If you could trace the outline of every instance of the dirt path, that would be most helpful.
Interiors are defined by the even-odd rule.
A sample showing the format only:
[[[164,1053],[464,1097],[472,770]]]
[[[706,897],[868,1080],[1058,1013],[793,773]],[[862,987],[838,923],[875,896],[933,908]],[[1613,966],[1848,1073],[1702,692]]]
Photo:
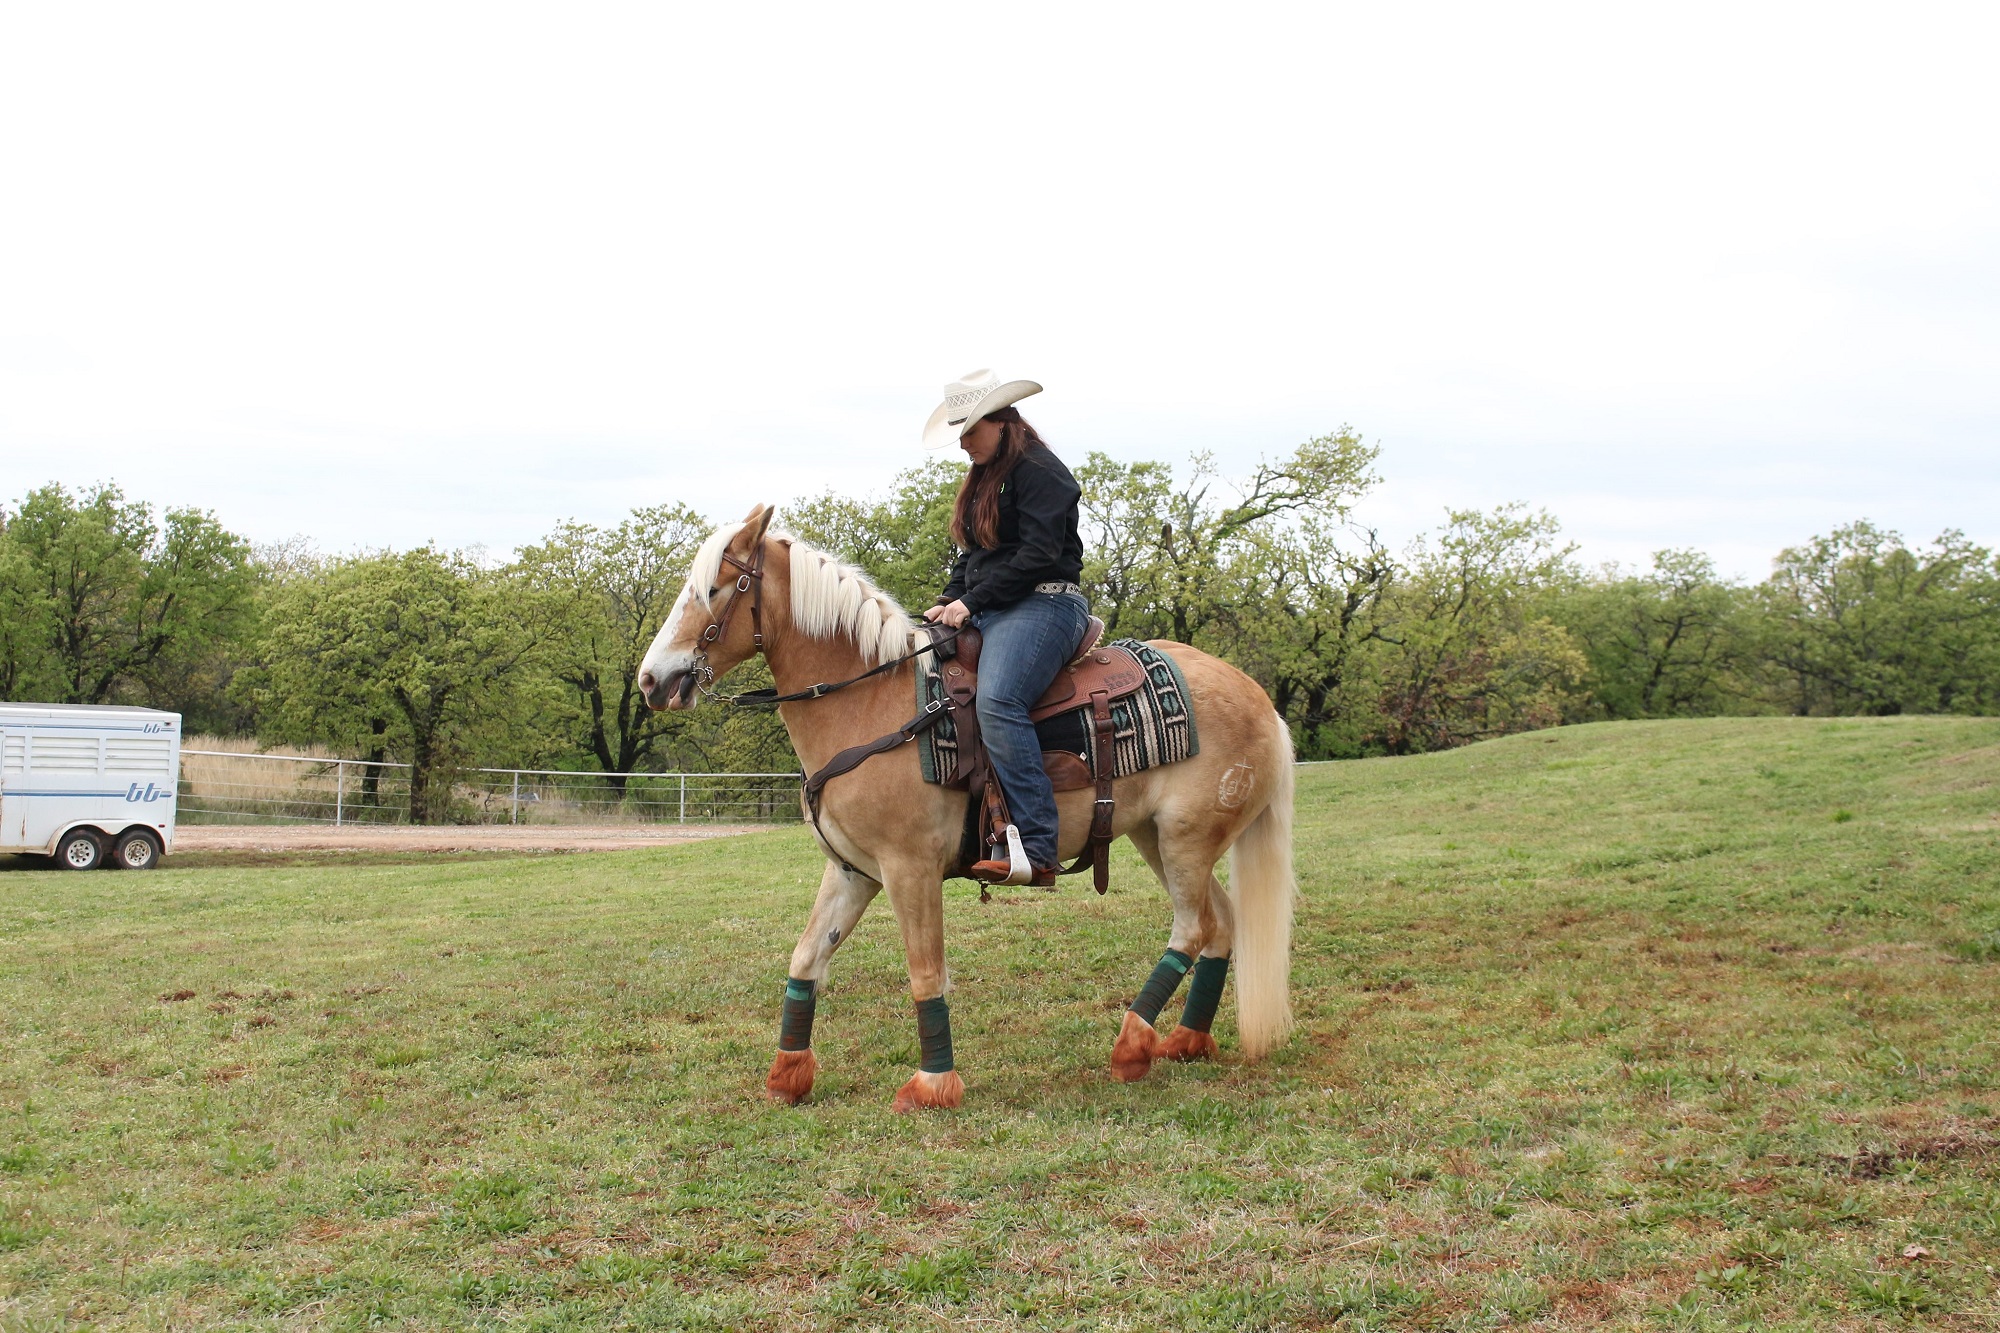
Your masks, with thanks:
[[[239,851],[271,852],[337,850],[352,851],[576,851],[617,850],[665,846],[756,831],[772,825],[442,826],[297,825],[273,826],[180,825],[175,832],[174,852]]]

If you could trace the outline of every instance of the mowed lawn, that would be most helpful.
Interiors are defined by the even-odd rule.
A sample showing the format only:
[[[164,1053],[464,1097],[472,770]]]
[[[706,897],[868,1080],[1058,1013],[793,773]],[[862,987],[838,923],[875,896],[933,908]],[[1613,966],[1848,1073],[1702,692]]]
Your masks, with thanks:
[[[1301,775],[1295,1039],[1264,1065],[1240,1063],[1225,1001],[1221,1061],[1118,1085],[1105,1070],[1121,1011],[1164,947],[1169,912],[1148,871],[1124,848],[1110,892],[946,889],[963,1111],[896,1118],[887,1105],[917,1058],[897,931],[884,903],[863,922],[820,1005],[816,1099],[794,1110],[763,1103],[787,959],[819,871],[799,828],[662,851],[493,859],[211,861],[145,874],[0,871],[0,1327],[1029,1328],[1995,1328],[2000,1241],[2000,720],[1767,720],[1598,725],[1525,735],[1439,756],[1308,767]]]

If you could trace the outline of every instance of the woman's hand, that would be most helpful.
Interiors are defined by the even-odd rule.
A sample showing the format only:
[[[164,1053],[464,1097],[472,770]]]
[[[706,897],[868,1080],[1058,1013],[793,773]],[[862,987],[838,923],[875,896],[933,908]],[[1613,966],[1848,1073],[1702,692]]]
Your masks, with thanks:
[[[925,621],[941,622],[949,627],[957,628],[963,625],[971,613],[962,600],[956,600],[948,604],[935,605],[923,612]]]

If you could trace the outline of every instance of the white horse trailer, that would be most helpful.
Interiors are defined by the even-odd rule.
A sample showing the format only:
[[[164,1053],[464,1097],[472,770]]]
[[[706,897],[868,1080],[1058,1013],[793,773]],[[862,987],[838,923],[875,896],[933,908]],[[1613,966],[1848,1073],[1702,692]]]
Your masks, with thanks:
[[[0,853],[32,853],[53,856],[58,867],[81,870],[103,865],[135,869],[151,868],[173,845],[182,723],[177,713],[132,707],[0,702]]]

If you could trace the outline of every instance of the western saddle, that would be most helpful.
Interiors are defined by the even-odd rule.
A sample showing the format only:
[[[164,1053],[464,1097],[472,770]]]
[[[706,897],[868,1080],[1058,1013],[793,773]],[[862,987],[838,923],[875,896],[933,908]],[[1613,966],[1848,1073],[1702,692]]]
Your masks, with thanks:
[[[1110,703],[1135,693],[1146,681],[1145,669],[1134,655],[1122,647],[1101,645],[1105,622],[1092,615],[1073,656],[1030,710],[1030,721],[1038,722],[1074,711],[1088,710],[1096,765],[1089,764],[1084,753],[1046,749],[1041,758],[1053,790],[1060,792],[1096,786],[1090,835],[1084,852],[1060,873],[1068,874],[1092,868],[1094,886],[1101,895],[1107,887],[1114,804],[1113,792],[1115,748]],[[1032,873],[980,736],[976,704],[981,637],[977,629],[963,628],[939,653],[942,684],[957,730],[957,763],[943,785],[971,793],[957,872],[964,875],[984,847],[1007,848],[1010,872],[1001,883],[1027,883]]]

